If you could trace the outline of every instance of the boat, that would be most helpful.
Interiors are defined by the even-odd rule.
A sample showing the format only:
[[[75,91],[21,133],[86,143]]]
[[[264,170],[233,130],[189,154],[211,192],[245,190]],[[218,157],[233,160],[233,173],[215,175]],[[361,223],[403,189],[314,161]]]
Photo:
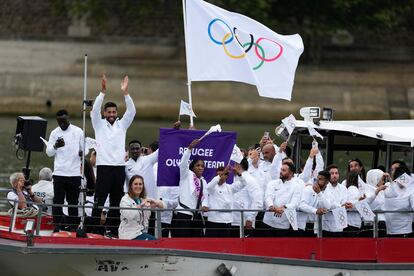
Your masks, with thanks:
[[[378,238],[378,234],[368,238],[326,238],[322,237],[268,238],[233,238],[160,238],[154,241],[136,241],[112,239],[96,235],[77,239],[73,233],[55,235],[51,233],[51,218],[40,213],[34,218],[17,218],[5,213],[0,215],[0,265],[2,269],[2,275],[29,275],[33,276],[60,275],[232,275],[343,275],[390,275],[394,273],[401,275],[414,275],[414,238]],[[320,110],[308,108],[305,120],[297,120],[290,140],[293,145],[294,160],[298,164],[305,151],[311,147],[314,139],[307,134],[309,125],[315,129],[325,138],[318,141],[325,160],[325,164],[330,164],[337,154],[356,151],[366,153],[364,163],[369,167],[375,167],[381,164],[387,167],[396,156],[402,157],[413,169],[414,120],[382,121],[342,121],[318,120]],[[279,134],[283,132],[283,127],[276,130]],[[318,112],[318,116],[309,116]],[[159,234],[160,229],[158,224],[157,229]]]

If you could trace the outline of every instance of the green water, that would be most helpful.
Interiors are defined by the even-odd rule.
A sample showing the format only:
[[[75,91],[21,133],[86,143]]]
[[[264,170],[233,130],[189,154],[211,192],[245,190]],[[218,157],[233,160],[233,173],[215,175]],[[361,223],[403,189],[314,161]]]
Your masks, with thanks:
[[[9,187],[8,181],[8,177],[12,172],[19,171],[25,166],[26,158],[20,160],[16,158],[16,149],[13,143],[13,139],[16,129],[16,117],[0,117],[0,187]],[[221,123],[223,131],[236,131],[238,134],[238,140],[237,142],[240,147],[247,147],[258,142],[264,131],[268,131],[272,134],[275,126],[270,124],[261,124]],[[159,128],[171,127],[173,122],[159,121],[144,121],[136,118],[127,133],[127,141],[134,139],[139,139],[145,146],[158,139]],[[31,174],[32,179],[37,180],[38,173],[41,168],[47,166],[53,169],[53,158],[49,158],[44,152],[32,152],[30,167],[32,169]],[[207,129],[211,126],[221,122],[205,122],[199,123],[195,120],[196,129]],[[49,121],[46,136],[48,138],[51,131],[58,126],[54,118],[45,118]],[[94,133],[88,116],[87,118],[86,131],[87,136],[94,137]],[[70,122],[82,128],[82,119],[74,119]],[[183,123],[183,127],[189,123]]]

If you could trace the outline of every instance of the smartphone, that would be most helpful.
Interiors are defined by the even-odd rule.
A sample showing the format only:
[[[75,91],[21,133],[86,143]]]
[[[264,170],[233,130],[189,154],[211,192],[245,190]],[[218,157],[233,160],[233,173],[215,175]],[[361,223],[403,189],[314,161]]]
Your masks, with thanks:
[[[270,135],[269,137],[269,132],[265,131],[264,133],[264,137],[268,137],[269,139]]]

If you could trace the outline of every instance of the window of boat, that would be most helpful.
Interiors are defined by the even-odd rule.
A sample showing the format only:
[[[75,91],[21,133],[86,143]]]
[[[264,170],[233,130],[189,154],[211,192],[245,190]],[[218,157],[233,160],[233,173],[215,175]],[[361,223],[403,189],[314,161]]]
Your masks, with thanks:
[[[410,169],[412,171],[413,171],[413,167],[414,161],[413,163],[414,155],[414,149],[411,147],[407,145],[390,144],[390,148],[391,152],[390,162],[394,161],[395,160],[400,160],[405,162]]]

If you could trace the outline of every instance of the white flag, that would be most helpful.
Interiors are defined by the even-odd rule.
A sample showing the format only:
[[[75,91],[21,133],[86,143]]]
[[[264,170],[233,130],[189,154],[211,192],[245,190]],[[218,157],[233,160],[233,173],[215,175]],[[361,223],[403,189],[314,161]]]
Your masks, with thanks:
[[[45,145],[47,147],[49,143],[47,140],[42,137],[39,137],[43,142]]]
[[[289,222],[294,230],[298,230],[297,215],[297,213],[295,209],[285,209],[284,212]]]
[[[210,134],[214,132],[220,132],[222,131],[221,128],[220,124],[217,124],[217,125],[210,127],[210,129],[198,140],[201,140]]]
[[[294,82],[294,77],[299,58],[304,48],[302,39],[298,34],[292,35],[280,35],[258,22],[241,14],[230,12],[201,0],[186,1],[186,44],[188,75],[190,81],[236,81],[256,85],[260,96],[265,97],[291,100],[291,96]]]
[[[307,126],[309,133],[312,136],[316,136],[322,139],[323,140],[324,138],[320,133],[316,131],[314,127],[309,123],[308,122]]]
[[[189,116],[196,117],[196,116],[190,104],[182,100],[181,99],[179,115],[187,115]]]
[[[365,221],[374,221],[375,215],[369,205],[366,201],[367,200],[362,200],[364,201],[359,201],[356,203],[354,205],[357,210],[361,216]]]
[[[332,212],[336,226],[336,227],[341,229],[346,228],[348,224],[347,219],[347,213],[345,207],[340,207],[332,210]]]
[[[87,153],[92,149],[96,149],[97,147],[97,143],[95,139],[88,137],[85,138],[86,149],[86,153]]]
[[[410,176],[406,173],[403,174],[393,181],[399,184],[404,187],[408,187],[406,186],[412,181],[412,177]]]
[[[289,116],[283,119],[282,118],[282,122],[289,133],[290,134],[292,134],[296,126],[296,121],[295,117],[291,114]]]
[[[237,163],[240,163],[241,161],[244,157],[244,156],[240,149],[237,145],[234,145],[234,146],[230,159],[231,160]]]

